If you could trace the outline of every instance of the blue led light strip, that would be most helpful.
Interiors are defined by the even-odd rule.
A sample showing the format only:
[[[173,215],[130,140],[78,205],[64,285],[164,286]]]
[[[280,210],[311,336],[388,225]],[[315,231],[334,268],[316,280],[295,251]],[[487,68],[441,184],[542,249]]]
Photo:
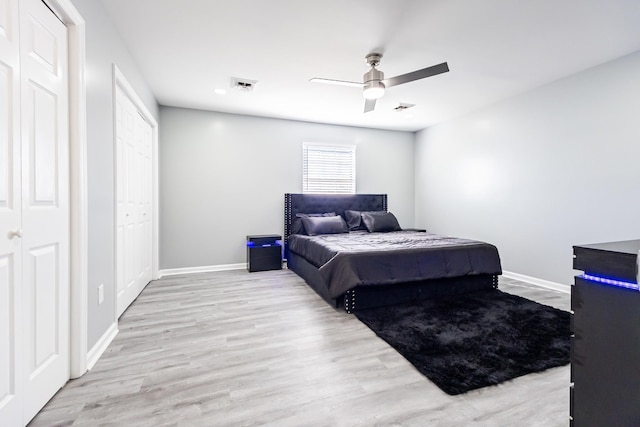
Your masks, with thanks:
[[[265,247],[278,246],[282,246],[280,242],[281,241],[275,241],[274,243],[258,245],[255,244],[255,242],[248,242],[246,243],[247,247]]]
[[[613,286],[640,291],[640,287],[637,283],[623,281],[604,277],[591,275],[586,273],[581,276],[583,279],[595,282]]]

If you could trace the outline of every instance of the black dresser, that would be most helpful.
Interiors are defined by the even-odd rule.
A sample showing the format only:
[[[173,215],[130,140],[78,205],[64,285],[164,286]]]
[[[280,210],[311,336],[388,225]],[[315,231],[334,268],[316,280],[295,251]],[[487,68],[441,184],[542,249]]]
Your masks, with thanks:
[[[575,246],[573,268],[585,272],[576,276],[571,296],[572,324],[571,376],[570,407],[571,425],[575,427],[604,426],[640,426],[640,293],[637,281],[638,259],[640,240],[625,241]]]

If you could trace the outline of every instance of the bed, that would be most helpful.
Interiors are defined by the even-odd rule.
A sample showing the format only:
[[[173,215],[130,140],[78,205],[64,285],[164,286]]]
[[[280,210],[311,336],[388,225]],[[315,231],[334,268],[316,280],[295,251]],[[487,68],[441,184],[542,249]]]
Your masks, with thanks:
[[[497,277],[502,273],[499,255],[496,247],[490,244],[467,239],[432,234],[423,230],[401,229],[394,216],[388,211],[387,194],[328,195],[286,193],[284,205],[284,252],[288,268],[297,274],[327,302],[337,308],[344,308],[347,312],[408,301],[462,293],[497,287]]]

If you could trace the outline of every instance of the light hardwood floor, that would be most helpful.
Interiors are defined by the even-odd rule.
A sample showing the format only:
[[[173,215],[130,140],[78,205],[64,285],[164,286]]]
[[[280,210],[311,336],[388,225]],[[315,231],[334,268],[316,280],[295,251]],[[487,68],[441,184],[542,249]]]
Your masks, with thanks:
[[[32,426],[295,426],[567,426],[569,409],[569,366],[529,375],[498,385],[455,396],[445,394],[352,315],[331,308],[293,272],[283,270],[254,273],[232,271],[167,277],[151,283],[120,319],[118,335],[93,369],[81,378],[69,382],[48,404],[32,422]],[[569,311],[570,296],[501,277],[500,289]]]

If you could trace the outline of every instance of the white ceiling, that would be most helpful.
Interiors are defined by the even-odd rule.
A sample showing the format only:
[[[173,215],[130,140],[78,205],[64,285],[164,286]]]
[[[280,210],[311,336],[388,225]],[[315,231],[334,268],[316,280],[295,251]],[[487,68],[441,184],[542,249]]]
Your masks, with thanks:
[[[633,52],[640,50],[640,0],[245,0],[102,0],[158,101],[162,105],[327,123],[413,131],[459,116],[484,106]],[[359,88],[324,85],[307,81],[313,77],[359,81],[368,68],[363,57],[373,51],[384,53],[379,69],[390,77],[447,61],[451,72],[390,88],[371,113],[363,114],[364,99]],[[253,92],[245,93],[229,88],[232,76],[259,81]],[[403,114],[393,110],[401,102],[417,105]],[[214,88],[227,88],[227,95],[214,95]]]

